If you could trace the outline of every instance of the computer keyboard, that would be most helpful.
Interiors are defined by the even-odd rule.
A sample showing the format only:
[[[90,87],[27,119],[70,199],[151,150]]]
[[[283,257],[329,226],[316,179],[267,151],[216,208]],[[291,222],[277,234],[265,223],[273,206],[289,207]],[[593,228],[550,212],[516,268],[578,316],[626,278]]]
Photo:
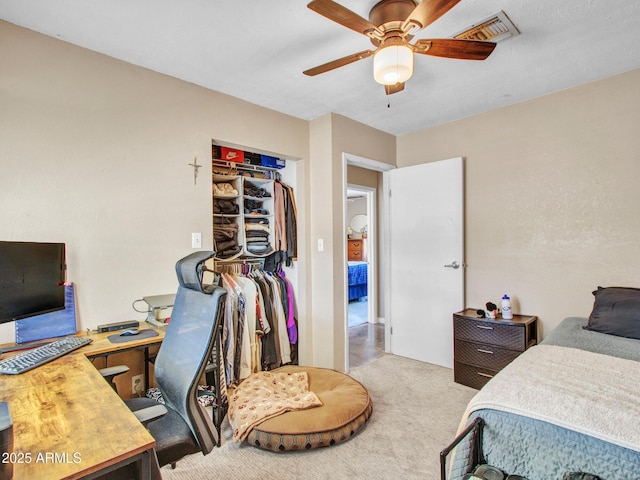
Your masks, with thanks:
[[[92,342],[92,339],[85,337],[68,336],[54,341],[48,344],[25,351],[19,353],[13,356],[0,361],[0,373],[5,374],[20,374],[42,365],[73,351]]]

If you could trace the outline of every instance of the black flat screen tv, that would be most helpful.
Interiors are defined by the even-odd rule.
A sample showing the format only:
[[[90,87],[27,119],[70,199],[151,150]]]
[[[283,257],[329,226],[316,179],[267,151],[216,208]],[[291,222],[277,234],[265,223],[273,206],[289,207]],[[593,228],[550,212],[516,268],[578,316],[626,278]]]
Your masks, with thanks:
[[[64,287],[66,266],[65,261],[65,243],[22,242],[12,241],[0,241],[0,323],[8,322],[64,309],[65,305],[65,292]]]

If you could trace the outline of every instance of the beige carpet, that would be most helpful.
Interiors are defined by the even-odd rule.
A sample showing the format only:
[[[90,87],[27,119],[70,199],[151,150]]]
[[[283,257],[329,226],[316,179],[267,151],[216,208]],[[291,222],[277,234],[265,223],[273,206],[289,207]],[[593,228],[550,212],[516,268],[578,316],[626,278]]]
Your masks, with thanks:
[[[439,453],[453,438],[466,405],[476,391],[470,388],[454,383],[452,370],[392,355],[386,354],[372,362],[352,369],[350,374],[368,388],[373,404],[373,414],[364,429],[351,439],[339,445],[309,451],[278,454],[257,449],[244,444],[233,444],[231,431],[226,421],[223,425],[223,445],[206,456],[195,454],[180,461],[174,471],[167,466],[162,469],[163,480],[201,480],[208,479],[233,480],[352,480],[356,479],[377,480],[439,480]]]

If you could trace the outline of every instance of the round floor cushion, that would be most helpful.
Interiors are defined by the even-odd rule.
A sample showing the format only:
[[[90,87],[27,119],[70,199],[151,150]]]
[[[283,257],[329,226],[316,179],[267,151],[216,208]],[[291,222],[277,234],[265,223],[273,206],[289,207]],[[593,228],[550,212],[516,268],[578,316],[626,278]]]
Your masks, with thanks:
[[[275,371],[292,373],[306,371],[309,379],[309,390],[317,395],[322,402],[323,406],[297,411],[290,411],[264,421],[253,428],[245,440],[252,446],[276,452],[304,450],[334,445],[349,439],[365,425],[372,412],[372,405],[368,392],[364,386],[346,374],[331,369],[297,366],[285,366]]]

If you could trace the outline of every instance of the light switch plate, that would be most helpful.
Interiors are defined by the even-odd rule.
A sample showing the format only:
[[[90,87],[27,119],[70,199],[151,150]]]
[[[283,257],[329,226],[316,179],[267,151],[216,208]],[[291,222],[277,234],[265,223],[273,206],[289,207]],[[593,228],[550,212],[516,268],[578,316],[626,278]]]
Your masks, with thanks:
[[[201,233],[192,233],[192,248],[197,249],[202,248],[202,238]]]

